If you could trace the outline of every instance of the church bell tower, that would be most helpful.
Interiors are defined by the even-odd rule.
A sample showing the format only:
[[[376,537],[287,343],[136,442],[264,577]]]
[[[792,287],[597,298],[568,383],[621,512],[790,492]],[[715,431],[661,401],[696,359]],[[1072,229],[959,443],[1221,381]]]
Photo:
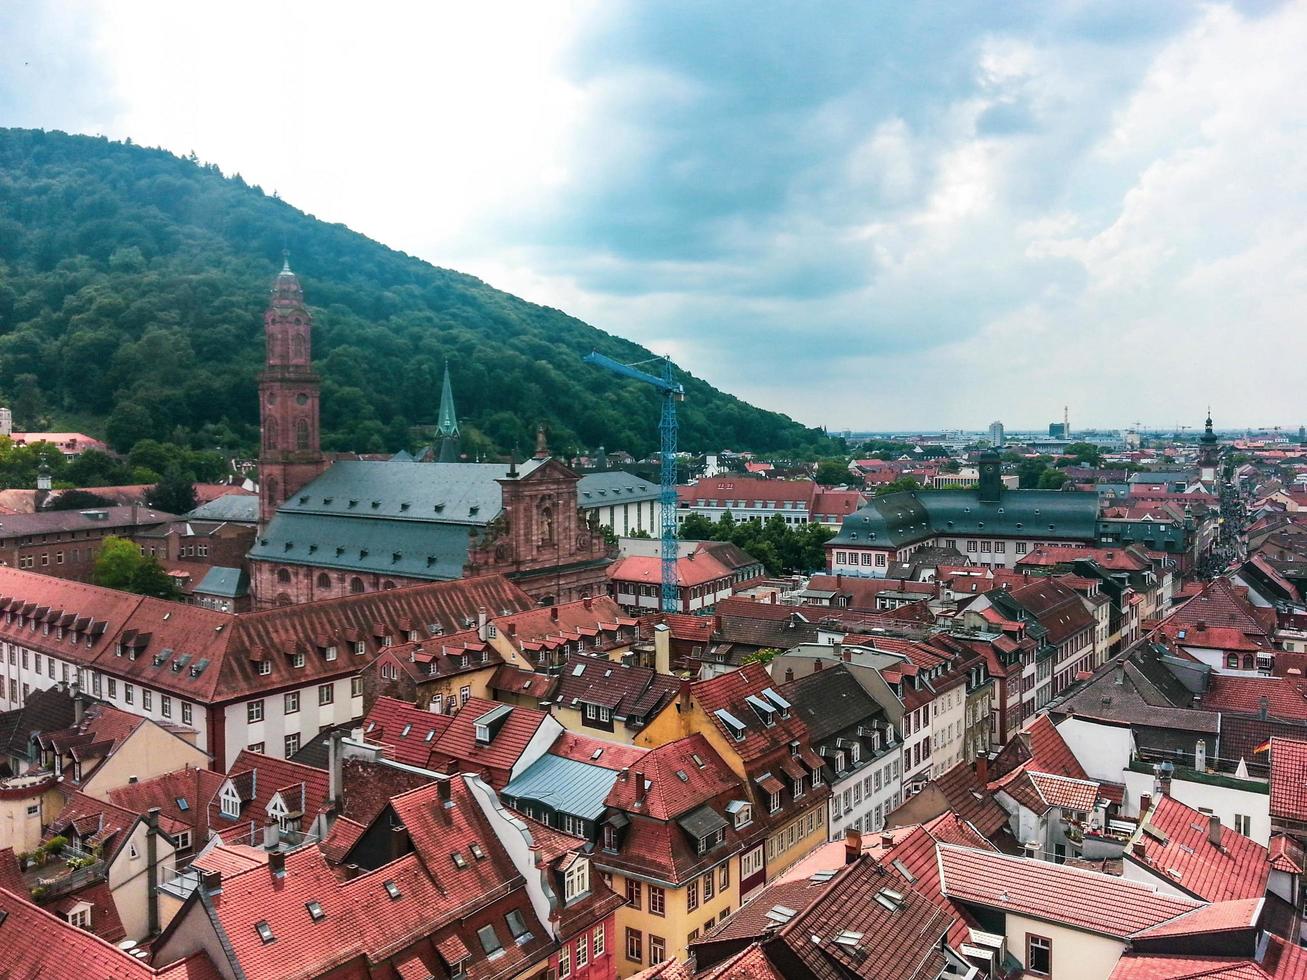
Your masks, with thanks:
[[[261,450],[259,460],[260,524],[266,526],[279,505],[321,473],[326,466],[320,448],[319,417],[320,380],[311,367],[311,317],[304,303],[301,285],[289,265],[288,254],[284,253],[284,267],[274,282],[270,302],[264,316],[266,345],[265,366],[259,381],[261,432]]]

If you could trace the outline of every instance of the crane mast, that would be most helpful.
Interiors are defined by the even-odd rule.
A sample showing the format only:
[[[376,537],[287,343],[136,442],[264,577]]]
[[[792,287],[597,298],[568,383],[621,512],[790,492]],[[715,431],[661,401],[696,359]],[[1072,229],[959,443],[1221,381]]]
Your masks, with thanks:
[[[648,384],[660,393],[662,402],[659,428],[660,444],[660,610],[666,613],[677,612],[679,607],[676,568],[678,554],[676,513],[677,509],[677,473],[676,454],[678,428],[676,403],[684,399],[684,386],[675,380],[670,356],[665,356],[653,359],[662,363],[659,375],[640,370],[638,366],[624,364],[597,352],[592,352],[583,359],[586,363],[605,369],[616,375]]]

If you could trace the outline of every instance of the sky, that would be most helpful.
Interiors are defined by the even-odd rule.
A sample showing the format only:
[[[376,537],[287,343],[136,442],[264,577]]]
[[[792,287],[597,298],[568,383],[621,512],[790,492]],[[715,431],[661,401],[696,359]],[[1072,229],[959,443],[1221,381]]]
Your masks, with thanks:
[[[725,390],[813,425],[868,430],[1046,426],[1068,407],[1073,427],[1200,425],[1209,403],[1219,428],[1307,422],[1299,366],[1307,361],[1307,3],[1086,2],[866,3],[693,0],[489,3],[194,3],[7,0],[0,8],[0,124],[98,134],[197,155],[319,217],[640,342]]]

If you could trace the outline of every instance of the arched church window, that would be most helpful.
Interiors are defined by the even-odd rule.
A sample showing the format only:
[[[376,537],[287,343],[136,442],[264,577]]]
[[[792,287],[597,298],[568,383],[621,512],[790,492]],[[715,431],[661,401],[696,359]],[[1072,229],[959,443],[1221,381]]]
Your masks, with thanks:
[[[361,578],[357,577],[353,577],[350,582],[350,592],[356,594],[364,592],[364,584]]]
[[[384,580],[382,584],[383,590],[391,590],[396,587],[394,582],[390,580]]]
[[[275,505],[278,501],[278,483],[275,477],[268,477],[265,484],[267,499]]]
[[[317,577],[317,587],[320,589],[331,589],[331,581],[330,576],[326,573],[320,573]]]
[[[278,439],[277,421],[273,418],[264,419],[263,428],[264,447],[268,449],[276,448]]]
[[[295,334],[291,340],[291,350],[292,360],[297,362],[305,360],[305,342],[304,337],[300,334]]]
[[[296,423],[296,448],[299,450],[305,450],[309,448],[309,425],[307,419],[301,418]]]
[[[291,582],[291,575],[290,571],[284,568],[282,568],[277,570],[277,580],[279,584],[287,584]]]

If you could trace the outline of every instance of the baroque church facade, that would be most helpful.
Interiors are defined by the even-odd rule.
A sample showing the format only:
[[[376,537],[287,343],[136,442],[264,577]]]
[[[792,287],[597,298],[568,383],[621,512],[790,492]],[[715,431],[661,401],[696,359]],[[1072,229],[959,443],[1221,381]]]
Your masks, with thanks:
[[[260,527],[249,557],[256,609],[488,574],[502,574],[541,603],[566,601],[607,592],[607,569],[612,557],[603,537],[579,508],[578,474],[550,456],[541,443],[534,458],[523,463],[457,463],[458,428],[447,370],[441,392],[438,462],[416,461],[405,452],[388,461],[345,460],[330,462],[320,449],[319,408],[320,381],[311,368],[312,317],[304,303],[302,289],[287,260],[275,281],[265,318],[266,364],[260,379]]]

